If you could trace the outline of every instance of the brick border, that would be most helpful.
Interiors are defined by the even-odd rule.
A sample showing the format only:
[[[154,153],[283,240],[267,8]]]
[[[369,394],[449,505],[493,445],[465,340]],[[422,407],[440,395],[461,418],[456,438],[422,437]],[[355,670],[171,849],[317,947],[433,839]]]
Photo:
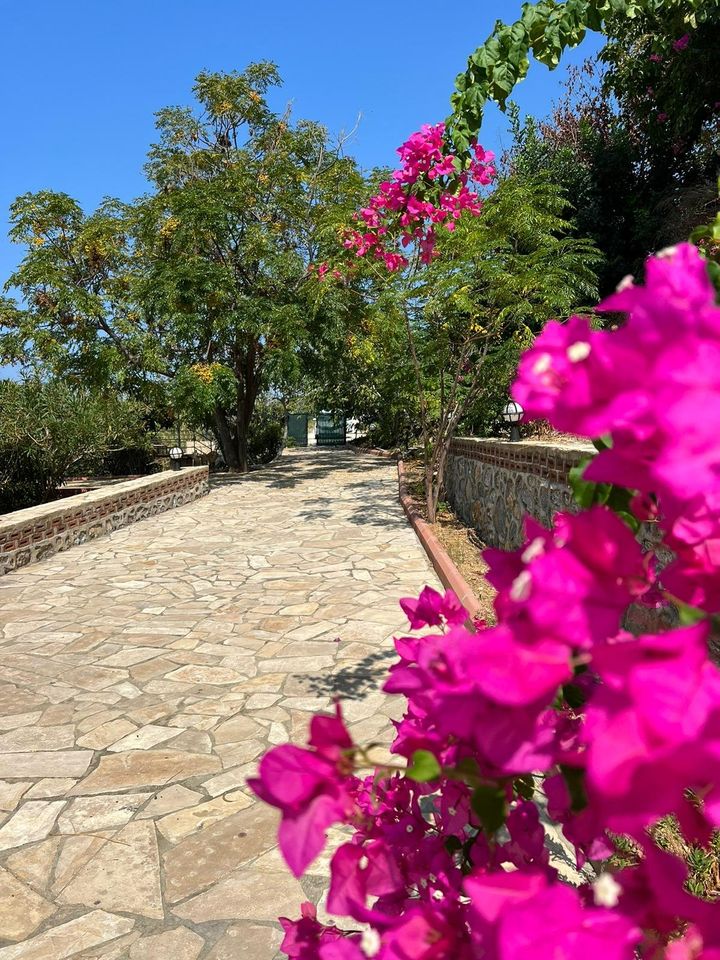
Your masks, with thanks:
[[[169,471],[118,483],[49,503],[13,512],[0,518],[0,575],[38,561],[73,546],[104,535],[114,530],[203,496],[209,490],[209,469],[206,465]]]
[[[593,447],[579,442],[575,445],[557,445],[526,441],[513,442],[495,439],[475,438],[457,438],[452,441],[449,450],[450,455],[478,461],[516,471],[539,476],[551,481],[567,483],[570,470],[579,464],[583,458],[595,452]]]
[[[431,526],[422,517],[408,489],[407,477],[402,459],[398,459],[397,464],[399,491],[399,499],[405,513],[439,578],[445,587],[453,591],[467,611],[470,620],[479,615],[481,607],[471,588],[459,571],[433,531]]]

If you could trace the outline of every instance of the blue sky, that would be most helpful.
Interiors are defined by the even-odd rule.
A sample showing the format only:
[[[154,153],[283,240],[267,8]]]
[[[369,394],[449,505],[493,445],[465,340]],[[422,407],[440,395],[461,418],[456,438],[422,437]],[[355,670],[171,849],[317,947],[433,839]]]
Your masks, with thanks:
[[[515,19],[521,0],[475,0],[460,7],[422,0],[392,5],[379,0],[350,3],[339,0],[103,0],[0,0],[3,40],[0,64],[0,98],[3,135],[0,151],[0,287],[23,255],[7,238],[7,209],[19,193],[47,188],[68,192],[90,210],[107,194],[129,200],[145,191],[142,168],[147,148],[154,138],[153,113],[164,105],[189,103],[193,78],[201,69],[222,70],[241,69],[252,60],[269,59],[277,63],[286,84],[276,99],[278,109],[292,99],[295,115],[320,120],[335,132],[352,129],[359,113],[363,115],[353,144],[348,147],[365,166],[393,163],[395,146],[422,123],[445,118],[455,75],[464,67],[468,54],[487,37],[496,18]],[[524,111],[543,115],[558,92],[565,68],[551,73],[536,63],[515,97]],[[480,140],[496,150],[507,140],[506,121],[491,108]],[[598,48],[597,37],[591,36],[566,62],[578,62]]]

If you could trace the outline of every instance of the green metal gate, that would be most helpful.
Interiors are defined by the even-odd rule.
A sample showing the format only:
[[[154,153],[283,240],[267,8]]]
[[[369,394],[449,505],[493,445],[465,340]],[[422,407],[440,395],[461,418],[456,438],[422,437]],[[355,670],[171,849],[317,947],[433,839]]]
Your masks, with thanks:
[[[308,446],[308,414],[288,414],[287,432],[288,438],[292,438],[297,446]]]
[[[344,445],[346,441],[346,419],[344,414],[337,414],[322,412],[317,415],[316,436],[316,441],[318,446],[331,446]]]

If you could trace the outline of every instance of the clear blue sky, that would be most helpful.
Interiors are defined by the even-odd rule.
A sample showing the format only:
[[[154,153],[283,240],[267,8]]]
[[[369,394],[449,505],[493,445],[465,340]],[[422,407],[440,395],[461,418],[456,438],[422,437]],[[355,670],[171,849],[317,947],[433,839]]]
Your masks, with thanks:
[[[468,54],[487,37],[496,18],[515,19],[522,0],[472,0],[460,7],[422,0],[390,5],[384,0],[349,2],[337,0],[241,0],[0,0],[3,40],[0,67],[1,140],[0,155],[0,287],[5,282],[23,252],[7,240],[7,209],[17,194],[48,188],[69,192],[90,210],[107,194],[129,200],[145,191],[142,169],[145,154],[154,137],[153,113],[164,105],[189,103],[193,77],[201,70],[240,70],[252,60],[267,59],[277,62],[286,85],[277,97],[278,109],[292,99],[295,115],[320,120],[335,132],[352,128],[359,113],[363,116],[354,143],[348,147],[366,167],[394,162],[394,148],[420,124],[445,118],[455,75],[464,67]],[[565,69],[552,73],[535,63],[515,96],[524,111],[544,115],[558,92]],[[496,150],[507,137],[505,120],[492,108],[480,140]],[[598,48],[597,37],[591,36],[566,62],[579,62]]]

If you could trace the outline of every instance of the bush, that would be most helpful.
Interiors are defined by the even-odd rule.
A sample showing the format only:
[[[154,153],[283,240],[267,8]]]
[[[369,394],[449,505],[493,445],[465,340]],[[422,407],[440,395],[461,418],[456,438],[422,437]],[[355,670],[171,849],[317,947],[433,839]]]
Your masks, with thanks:
[[[280,406],[268,403],[258,403],[250,427],[250,434],[248,440],[248,458],[251,465],[258,465],[268,463],[276,457],[282,447],[284,438],[284,418]]]
[[[129,444],[142,445],[141,407],[127,399],[111,394],[97,394],[56,381],[29,380],[24,382],[0,381],[0,511],[5,512],[25,508],[52,499],[56,489],[80,465],[96,464],[108,454]]]

